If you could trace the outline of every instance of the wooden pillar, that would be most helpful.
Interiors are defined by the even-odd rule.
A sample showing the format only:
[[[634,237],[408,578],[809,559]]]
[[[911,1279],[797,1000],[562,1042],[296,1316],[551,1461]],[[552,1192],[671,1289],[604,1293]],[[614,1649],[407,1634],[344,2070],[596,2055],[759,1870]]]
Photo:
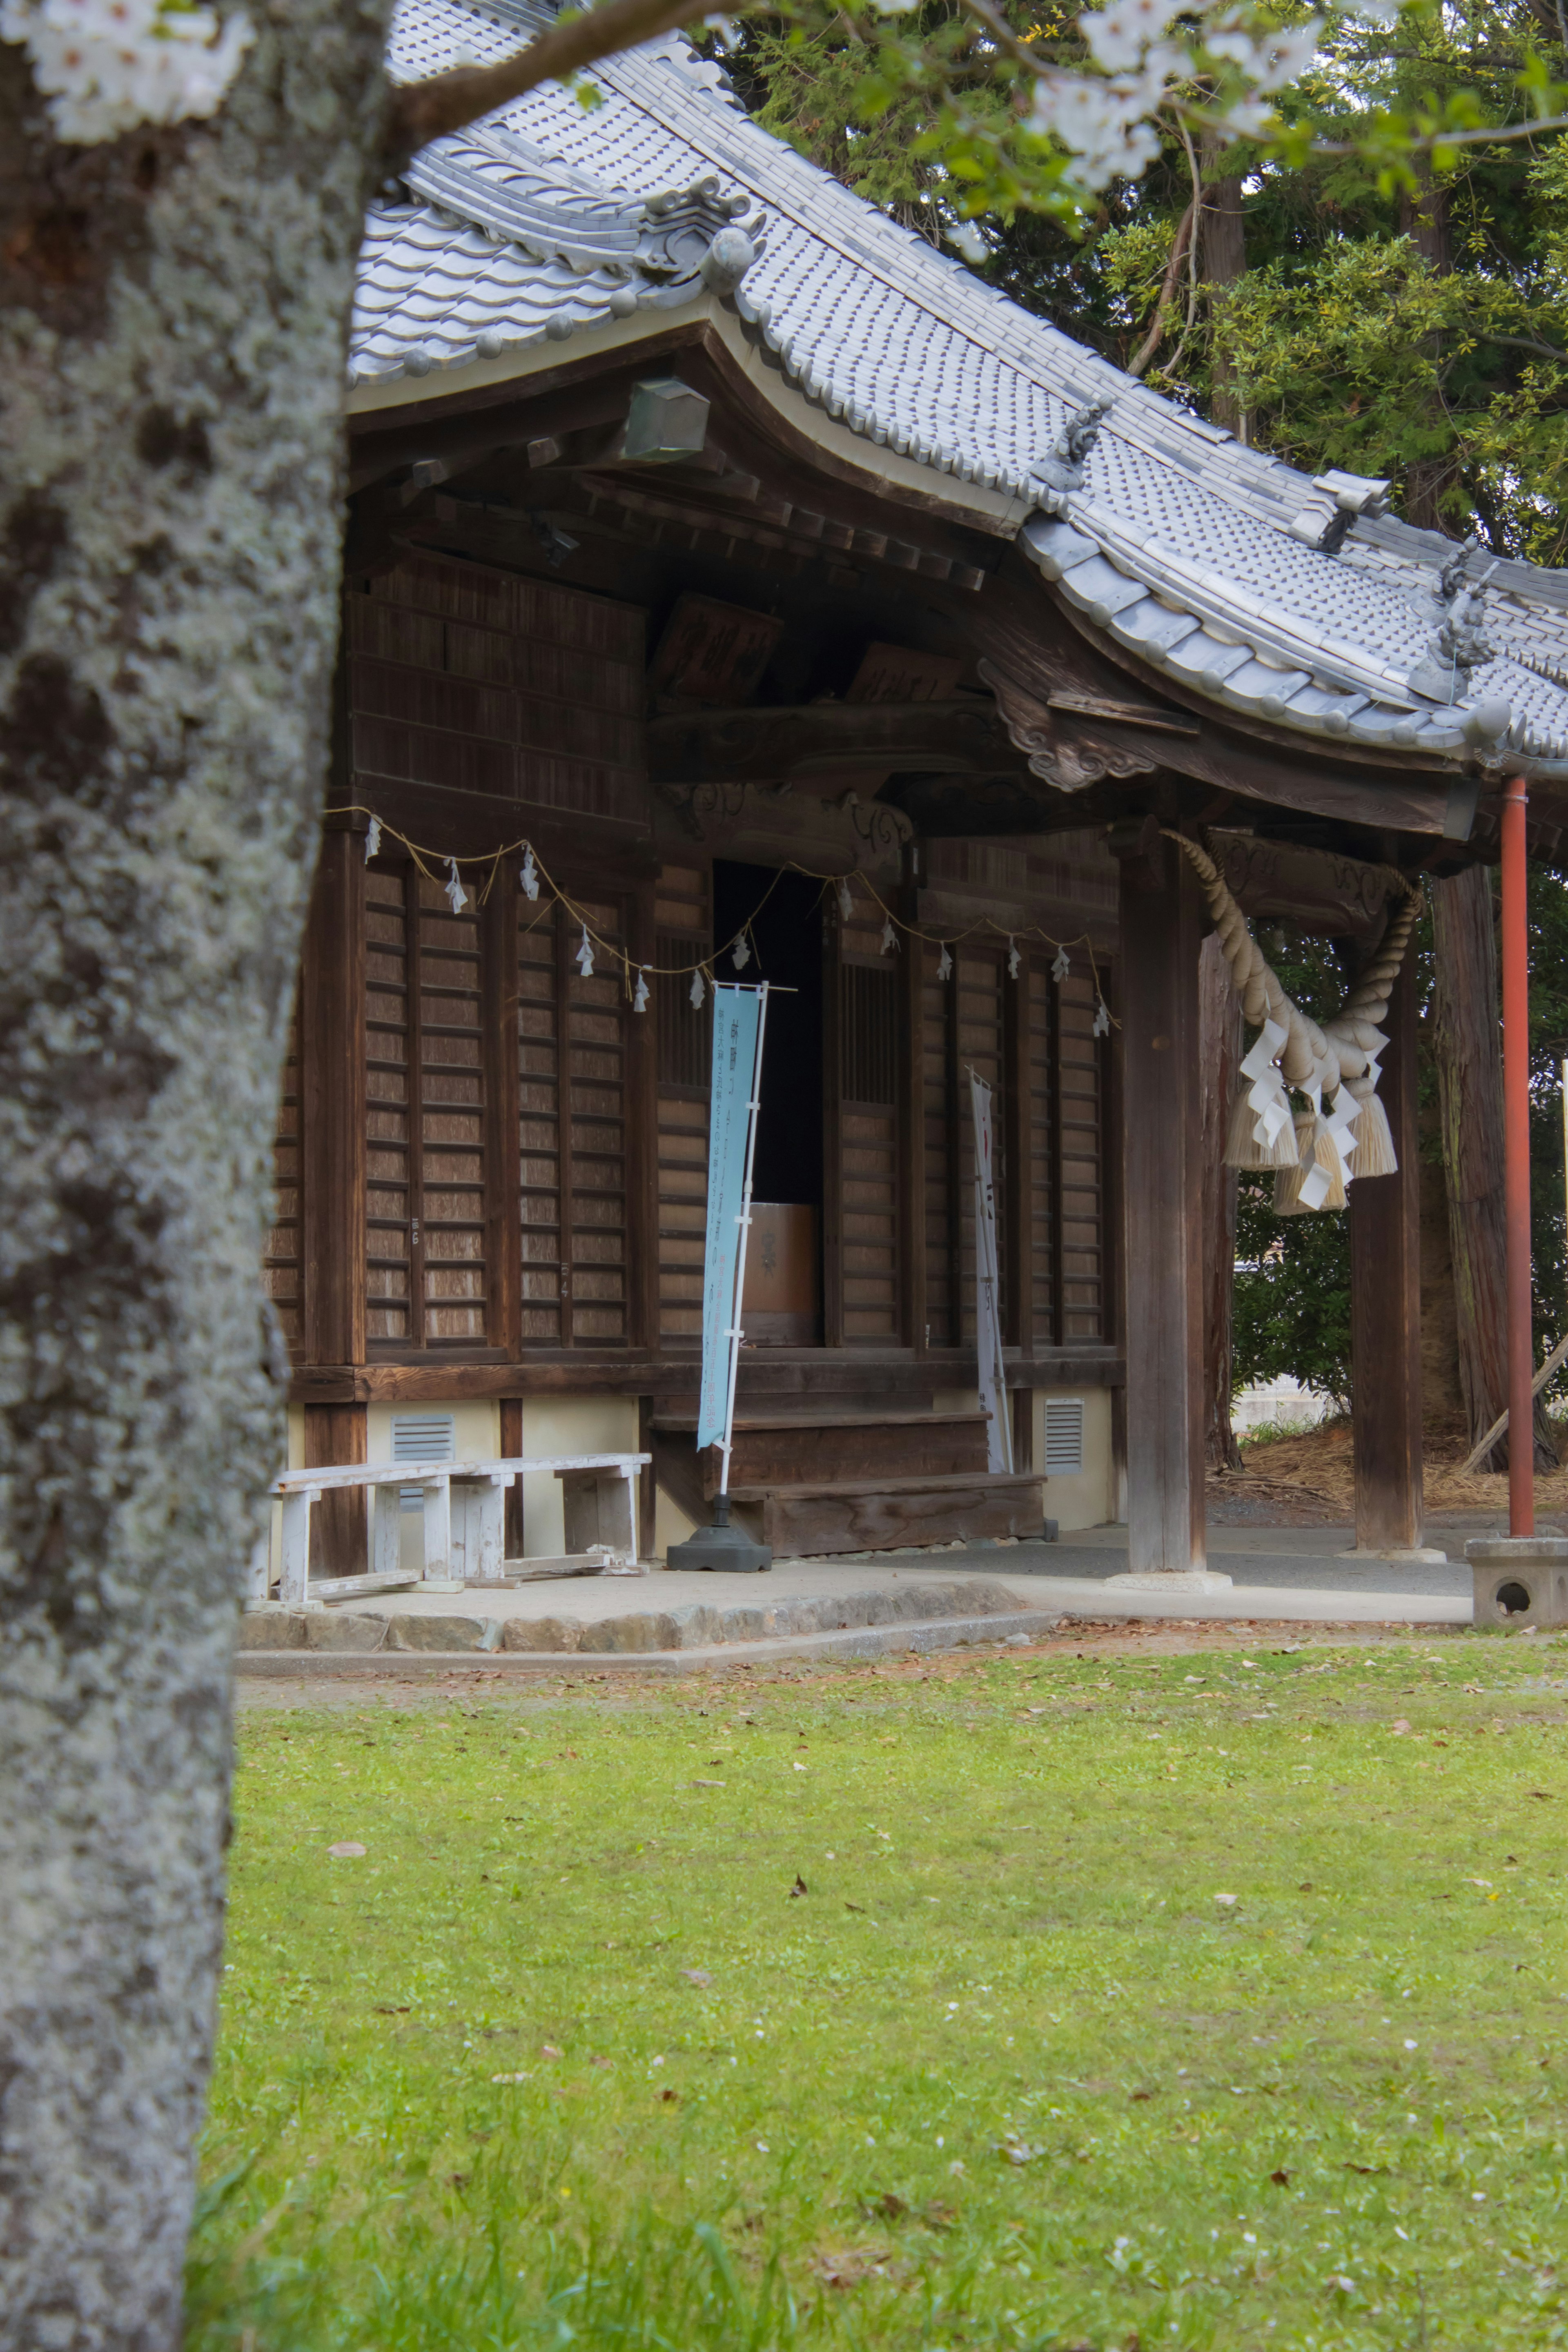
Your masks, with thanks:
[[[1396,1175],[1353,1180],[1350,1187],[1352,1411],[1356,1544],[1361,1550],[1415,1549],[1423,1540],[1419,1262],[1419,1176],[1416,1113],[1416,1003],[1412,956],[1407,956],[1391,995],[1378,1089],[1386,1113],[1399,1166]]]
[[[1243,1041],[1242,1011],[1217,933],[1209,933],[1200,953],[1200,1110],[1204,1191],[1205,1384],[1205,1464],[1219,1470],[1240,1469],[1241,1454],[1231,1423],[1233,1298],[1238,1199],[1237,1174],[1225,1160],[1231,1098],[1237,1084]]]
[[[822,929],[823,969],[823,1124],[824,1188],[822,1224],[824,1345],[838,1349],[844,1346],[842,954],[841,928],[837,905],[829,893],[824,902]]]
[[[504,1493],[503,1514],[503,1559],[515,1559],[524,1555],[523,1482],[520,1475]],[[523,1455],[523,1403],[521,1396],[500,1401],[500,1451],[501,1459],[517,1459]]]
[[[363,838],[351,830],[331,829],[324,835],[309,912],[300,983],[302,1318],[305,1362],[313,1366],[354,1367],[365,1360],[365,919]],[[363,1573],[368,1561],[364,1492],[325,1495],[312,1515],[312,1569],[321,1574]],[[305,1407],[306,1467],[366,1460],[366,1409],[363,1404],[337,1403]]]
[[[1174,845],[1146,824],[1123,850],[1113,832],[1111,845],[1121,855],[1120,917],[1124,1119],[1123,1184],[1127,1391],[1129,1567],[1132,1572],[1203,1570],[1205,1563],[1201,1124],[1199,1115],[1199,956],[1203,915],[1197,880]]]
[[[929,1318],[924,1153],[924,1034],[925,947],[913,934],[920,919],[919,891],[911,881],[900,891],[900,916],[910,928],[898,960],[898,984],[900,992],[897,1154],[900,1307],[899,1339],[919,1357],[927,1354]]]

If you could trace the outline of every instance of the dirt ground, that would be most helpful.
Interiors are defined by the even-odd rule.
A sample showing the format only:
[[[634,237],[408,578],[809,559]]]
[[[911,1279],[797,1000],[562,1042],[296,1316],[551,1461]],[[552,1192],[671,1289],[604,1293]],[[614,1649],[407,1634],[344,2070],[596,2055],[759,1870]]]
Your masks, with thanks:
[[[1353,1511],[1353,1463],[1350,1422],[1345,1419],[1264,1444],[1244,1444],[1244,1469],[1238,1474],[1211,1474],[1207,1489],[1211,1518],[1217,1524],[1314,1525],[1349,1520]],[[1425,1433],[1425,1501],[1427,1513],[1493,1514],[1506,1520],[1509,1484],[1505,1474],[1459,1475],[1459,1466],[1469,1449],[1462,1428],[1429,1427]],[[1536,1478],[1536,1512],[1568,1525],[1568,1423],[1554,1424],[1562,1466]]]

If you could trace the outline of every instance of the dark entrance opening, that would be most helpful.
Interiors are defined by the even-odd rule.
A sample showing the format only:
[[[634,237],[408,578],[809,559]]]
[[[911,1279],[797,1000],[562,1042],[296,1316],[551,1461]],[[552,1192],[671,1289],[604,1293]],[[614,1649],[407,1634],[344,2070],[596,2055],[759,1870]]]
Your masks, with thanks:
[[[820,884],[802,875],[738,862],[716,861],[712,871],[717,980],[774,982],[781,992],[769,997],[753,1181],[754,1219],[748,1255],[744,1318],[748,1340],[760,1344],[818,1345],[821,1335],[821,1211],[824,1198],[822,1068],[823,985]],[[728,944],[744,925],[752,959],[737,973]]]

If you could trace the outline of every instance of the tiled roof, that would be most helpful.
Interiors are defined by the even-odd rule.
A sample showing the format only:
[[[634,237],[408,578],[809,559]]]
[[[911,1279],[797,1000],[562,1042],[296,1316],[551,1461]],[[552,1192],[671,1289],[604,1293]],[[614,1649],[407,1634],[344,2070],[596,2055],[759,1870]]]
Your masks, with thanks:
[[[1453,544],[1386,518],[1360,515],[1336,554],[1310,543],[1336,512],[1333,493],[1131,380],[767,135],[740,110],[721,72],[674,36],[594,68],[598,107],[552,84],[420,154],[404,175],[408,198],[374,207],[361,262],[350,375],[359,388],[493,362],[614,320],[721,303],[809,403],[906,465],[970,486],[1021,527],[1022,548],[1099,630],[1198,694],[1270,725],[1451,760],[1507,741],[1523,766],[1568,776],[1568,575],[1508,562],[1487,581],[1484,630],[1497,657],[1455,676],[1449,707],[1410,686],[1444,618],[1432,598]],[[401,0],[392,34],[393,69],[402,79],[503,56],[552,18],[544,0]],[[1069,418],[1107,398],[1113,404],[1083,465],[1081,487],[1053,494],[1037,476]]]

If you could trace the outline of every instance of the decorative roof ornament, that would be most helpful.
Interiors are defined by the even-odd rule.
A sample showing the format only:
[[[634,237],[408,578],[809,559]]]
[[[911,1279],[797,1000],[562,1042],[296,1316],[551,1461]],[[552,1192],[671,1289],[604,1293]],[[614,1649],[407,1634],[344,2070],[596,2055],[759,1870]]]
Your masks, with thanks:
[[[700,266],[700,278],[710,291],[721,297],[733,294],[757,258],[757,248],[743,230],[732,222],[716,232]]]
[[[1338,554],[1354,522],[1361,518],[1373,519],[1387,513],[1393,484],[1391,480],[1362,477],[1335,468],[1313,478],[1313,487],[1334,501],[1334,510],[1325,524],[1321,522],[1321,509],[1305,509],[1290,526],[1292,535],[1312,545],[1319,553]]]
[[[1039,505],[1053,516],[1065,517],[1068,497],[1085,487],[1087,461],[1098,439],[1100,427],[1115,404],[1111,397],[1106,396],[1090,402],[1069,416],[1048,455],[1033,467],[1032,481],[1039,495]]]
[[[1428,611],[1438,624],[1423,656],[1408,677],[1410,689],[1434,702],[1450,706],[1468,698],[1472,671],[1491,662],[1497,656],[1483,630],[1485,586],[1498,566],[1495,560],[1476,582],[1466,579],[1468,556],[1479,543],[1472,539],[1463,543],[1443,567],[1428,601]]]

